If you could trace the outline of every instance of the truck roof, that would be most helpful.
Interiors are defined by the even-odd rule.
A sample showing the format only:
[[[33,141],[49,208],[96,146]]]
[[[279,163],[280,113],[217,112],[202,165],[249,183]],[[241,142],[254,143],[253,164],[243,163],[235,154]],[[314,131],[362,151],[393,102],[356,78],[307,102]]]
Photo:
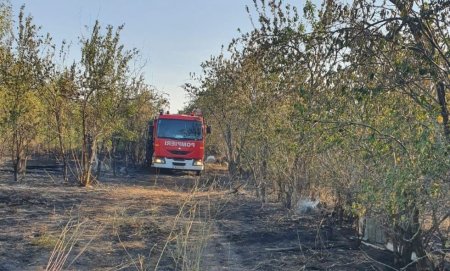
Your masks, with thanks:
[[[158,115],[157,119],[170,119],[185,120],[198,121],[202,121],[202,117],[200,116],[189,115],[181,114],[164,114],[162,115]]]

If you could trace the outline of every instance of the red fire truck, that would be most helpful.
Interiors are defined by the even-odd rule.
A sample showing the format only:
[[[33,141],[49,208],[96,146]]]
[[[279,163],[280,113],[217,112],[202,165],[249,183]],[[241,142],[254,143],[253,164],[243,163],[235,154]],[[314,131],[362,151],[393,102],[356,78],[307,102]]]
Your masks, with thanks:
[[[195,171],[199,176],[204,168],[204,151],[206,134],[210,132],[211,128],[205,124],[204,120],[199,110],[195,110],[191,115],[179,114],[160,113],[154,120],[150,122],[149,129],[149,138],[147,150],[147,159],[151,162],[151,166],[158,169],[171,169]]]

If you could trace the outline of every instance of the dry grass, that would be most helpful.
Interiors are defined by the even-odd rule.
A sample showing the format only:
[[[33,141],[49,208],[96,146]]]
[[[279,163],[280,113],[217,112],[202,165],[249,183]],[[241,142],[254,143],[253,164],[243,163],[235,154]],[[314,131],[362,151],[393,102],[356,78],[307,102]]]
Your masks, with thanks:
[[[57,237],[50,233],[46,232],[32,239],[31,242],[32,245],[44,248],[54,248],[58,242],[59,240]]]
[[[205,164],[205,170],[208,171],[221,171],[225,172],[229,169],[228,168],[225,164],[213,163],[209,163]]]
[[[210,197],[224,194],[224,192],[206,192],[201,189],[197,181],[191,191],[175,191],[167,189],[136,187],[124,187],[102,191],[104,198],[119,203],[118,205],[94,206],[80,206],[77,210],[77,214],[68,213],[68,221],[59,234],[47,232],[41,235],[33,241],[36,245],[53,249],[49,258],[46,270],[61,270],[70,268],[87,251],[101,251],[94,248],[99,247],[98,239],[109,240],[118,240],[118,245],[110,244],[112,250],[120,249],[124,251],[127,259],[112,269],[117,270],[129,268],[139,270],[157,270],[167,268],[168,259],[172,260],[174,270],[200,270],[203,255],[210,236],[212,219]],[[172,216],[165,210],[161,210],[159,203],[170,204],[178,207],[176,212]],[[155,243],[152,244],[148,241],[153,239]],[[158,239],[164,242],[158,244]]]
[[[186,194],[173,221],[170,233],[166,241],[162,252],[155,267],[156,271],[166,250],[169,252],[174,261],[176,270],[200,270],[204,250],[210,237],[212,220],[211,211],[211,203],[208,199],[212,192],[199,192],[198,181],[191,192]],[[224,194],[216,192],[215,194]]]
[[[92,241],[100,234],[103,229],[102,227],[97,227],[95,235],[88,237],[87,231],[91,223],[89,220],[80,221],[78,220],[69,219],[69,220],[65,226],[62,230],[60,235],[54,247],[47,264],[46,270],[53,271],[68,269],[89,247]],[[71,262],[67,264],[68,259],[72,254],[73,248],[84,240],[86,241],[82,247],[77,254],[73,257]],[[89,239],[85,240],[87,236]]]
[[[204,250],[210,237],[211,231],[211,224],[210,217],[201,218],[200,204],[196,203],[187,210],[183,217],[180,216],[178,222],[179,226],[173,235],[173,240],[174,246],[171,252],[176,264],[177,269],[184,270],[200,270],[201,262]]]

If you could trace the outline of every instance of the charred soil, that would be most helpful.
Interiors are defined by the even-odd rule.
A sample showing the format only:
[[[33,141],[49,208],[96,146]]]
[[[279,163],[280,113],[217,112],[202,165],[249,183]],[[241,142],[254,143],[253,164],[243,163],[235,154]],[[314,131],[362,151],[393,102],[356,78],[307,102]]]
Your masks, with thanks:
[[[275,203],[262,204],[249,192],[244,189],[233,191],[224,170],[209,169],[201,178],[185,172],[168,172],[156,174],[143,170],[115,177],[107,173],[98,185],[86,188],[73,183],[64,183],[58,170],[48,170],[44,167],[32,167],[22,182],[13,182],[11,173],[7,170],[0,170],[0,270],[43,270],[51,268],[67,270],[283,270],[382,270],[393,264],[391,253],[358,245],[351,225],[337,226],[326,212],[319,211],[302,215],[287,211]]]

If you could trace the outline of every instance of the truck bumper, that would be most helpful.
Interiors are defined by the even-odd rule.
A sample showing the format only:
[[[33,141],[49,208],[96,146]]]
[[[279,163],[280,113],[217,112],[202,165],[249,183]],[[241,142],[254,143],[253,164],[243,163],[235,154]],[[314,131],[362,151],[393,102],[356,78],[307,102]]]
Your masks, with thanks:
[[[185,170],[196,171],[201,171],[204,169],[204,165],[194,165],[194,159],[180,159],[164,158],[164,163],[157,163],[153,160],[152,167],[158,168],[173,169]]]

